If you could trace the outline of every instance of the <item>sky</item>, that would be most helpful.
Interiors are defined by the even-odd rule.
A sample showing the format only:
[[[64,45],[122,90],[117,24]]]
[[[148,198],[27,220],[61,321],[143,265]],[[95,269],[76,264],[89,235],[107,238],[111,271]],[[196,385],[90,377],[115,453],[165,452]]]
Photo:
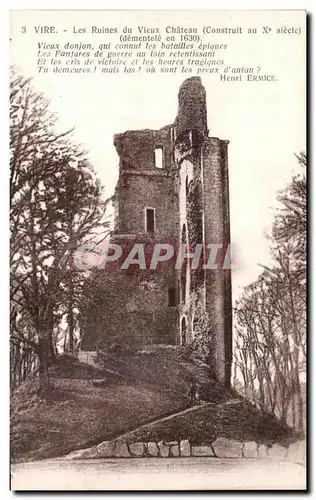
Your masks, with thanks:
[[[263,234],[270,229],[275,212],[277,192],[284,187],[299,170],[294,154],[305,149],[306,134],[305,127],[305,40],[291,35],[271,35],[267,38],[229,37],[220,41],[228,44],[226,59],[229,64],[260,66],[263,72],[277,74],[277,82],[223,82],[213,75],[201,76],[207,94],[208,124],[211,136],[229,140],[229,165],[231,236],[233,257],[237,262],[237,268],[233,273],[233,298],[238,297],[244,286],[255,280],[260,270],[259,264],[269,264],[270,260],[268,244]],[[125,12],[119,16],[114,11],[105,13],[79,11],[75,14],[42,11],[36,13],[29,11],[11,16],[11,63],[16,64],[25,76],[32,76],[35,89],[44,93],[50,101],[51,110],[57,113],[60,129],[75,128],[74,137],[88,152],[89,157],[109,195],[113,194],[118,175],[118,158],[113,143],[113,134],[145,128],[157,129],[173,122],[177,113],[177,96],[179,87],[185,78],[181,75],[92,75],[38,74],[36,67],[36,53],[39,37],[33,29],[35,24],[57,24],[62,22],[64,26],[100,24],[118,26],[129,23],[159,25],[165,22],[164,12],[138,14]],[[263,14],[259,12],[250,20],[252,25],[290,26],[302,24],[302,17],[296,19],[294,13]],[[212,26],[230,22],[237,24],[249,23],[249,13],[218,13],[211,15]],[[178,12],[168,16],[168,24],[203,25],[205,16]],[[21,35],[21,25],[27,26],[27,37]]]

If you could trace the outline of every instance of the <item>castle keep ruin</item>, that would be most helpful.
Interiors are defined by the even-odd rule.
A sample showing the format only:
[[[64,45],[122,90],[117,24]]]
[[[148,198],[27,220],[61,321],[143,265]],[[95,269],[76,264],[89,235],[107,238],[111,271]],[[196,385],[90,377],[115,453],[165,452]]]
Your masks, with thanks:
[[[115,211],[115,227],[110,240],[128,249],[136,242],[142,242],[150,248],[156,243],[186,244],[189,249],[197,243],[208,244],[222,244],[225,249],[230,241],[228,169],[228,141],[209,136],[207,120],[206,93],[199,77],[193,77],[184,81],[180,88],[178,96],[178,113],[174,123],[157,130],[130,131],[115,135],[114,142],[119,158],[119,178],[113,200]],[[194,338],[198,307],[209,314],[212,335],[214,339],[214,369],[218,379],[228,385],[230,381],[232,344],[231,269],[193,269],[188,258],[180,270],[176,269],[172,260],[164,262],[155,270],[139,270],[134,264],[125,270],[113,265],[108,265],[98,272],[106,274],[107,289],[111,297],[104,312],[104,322],[96,333],[96,338],[121,335],[132,343],[141,345],[153,343],[176,344],[187,344]],[[88,341],[83,340],[82,349],[89,348]]]

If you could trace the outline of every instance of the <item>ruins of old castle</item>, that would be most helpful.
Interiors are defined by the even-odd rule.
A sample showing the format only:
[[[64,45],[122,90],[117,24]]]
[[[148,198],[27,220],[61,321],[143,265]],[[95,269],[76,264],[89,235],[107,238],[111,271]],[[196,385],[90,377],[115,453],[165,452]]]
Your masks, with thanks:
[[[129,131],[115,135],[114,142],[119,158],[119,178],[113,200],[115,211],[115,226],[111,240],[127,248],[139,241],[151,246],[155,243],[185,244],[190,248],[196,243],[230,245],[230,233],[228,169],[228,141],[210,136],[207,121],[206,93],[199,77],[192,77],[182,83],[178,96],[178,113],[174,123],[157,130],[146,130]],[[232,351],[231,269],[193,269],[188,258],[180,270],[175,269],[174,261],[165,262],[155,270],[146,269],[141,271],[132,265],[126,271],[111,265],[104,271],[108,273],[108,288],[111,287],[111,302],[104,313],[105,321],[97,335],[120,335],[139,345],[154,343],[161,344],[185,344],[192,340],[197,322],[197,311],[205,310],[209,315],[214,344],[214,370],[218,379],[228,385],[230,380]]]

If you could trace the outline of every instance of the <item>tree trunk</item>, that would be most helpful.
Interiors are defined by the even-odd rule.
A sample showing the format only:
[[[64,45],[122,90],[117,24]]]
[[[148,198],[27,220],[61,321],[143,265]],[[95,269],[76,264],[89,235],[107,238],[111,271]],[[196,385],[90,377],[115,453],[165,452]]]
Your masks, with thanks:
[[[68,349],[71,354],[74,354],[74,310],[73,312],[74,304],[74,286],[72,272],[73,274],[73,256],[71,252],[69,252],[68,262],[69,268],[69,279],[68,302],[67,320],[68,326]],[[70,204],[69,207],[69,225],[68,229],[69,233],[69,241],[72,241],[73,235],[73,215]],[[71,195],[73,186],[71,182],[69,187]]]
[[[47,327],[47,335],[48,361],[49,365],[51,365],[55,363],[56,357],[55,351],[53,343],[53,331],[54,325],[53,308],[51,304],[50,304],[48,308],[47,315],[47,319],[46,323]]]
[[[292,314],[293,332],[294,347],[293,360],[294,364],[293,368],[294,374],[293,378],[294,398],[296,404],[294,405],[296,409],[297,415],[296,419],[297,423],[297,429],[302,432],[304,431],[304,424],[303,405],[301,389],[300,381],[299,376],[299,345],[300,333],[297,321],[296,312],[293,293],[292,280],[290,273],[289,265],[287,269],[288,277],[289,290],[291,309]]]
[[[48,367],[49,363],[49,347],[47,339],[41,337],[39,340],[38,346],[39,368],[39,382],[41,391],[49,391],[50,387]]]
[[[294,397],[296,414],[297,430],[301,432],[305,431],[304,430],[304,426],[303,405],[301,387],[299,377],[298,369],[295,366],[294,382],[293,380],[294,390]]]
[[[71,354],[75,353],[74,352],[74,324],[73,303],[73,285],[71,277],[70,278],[69,288],[68,309],[67,319],[68,327],[68,349]]]
[[[55,364],[56,359],[56,355],[53,343],[53,333],[51,330],[49,334],[48,351],[48,357],[49,365]]]

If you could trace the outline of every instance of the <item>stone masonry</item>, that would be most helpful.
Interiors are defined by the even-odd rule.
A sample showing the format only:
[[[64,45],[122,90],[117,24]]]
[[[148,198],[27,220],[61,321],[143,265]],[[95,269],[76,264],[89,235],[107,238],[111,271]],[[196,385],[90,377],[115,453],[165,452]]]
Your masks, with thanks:
[[[173,244],[177,249],[180,244],[186,244],[188,249],[192,249],[196,243],[202,243],[205,250],[207,244],[222,244],[225,251],[230,242],[228,170],[228,141],[209,136],[207,120],[206,93],[199,77],[192,77],[182,83],[178,96],[178,113],[174,123],[157,130],[128,131],[115,136],[114,142],[119,158],[119,178],[113,200],[115,211],[115,227],[110,240],[123,246],[123,257],[136,242],[145,244],[150,254],[155,243]],[[230,382],[232,349],[231,269],[192,269],[188,258],[180,270],[175,269],[174,261],[163,262],[156,270],[141,270],[134,265],[123,271],[116,265],[106,265],[104,271],[111,286],[112,299],[110,309],[104,312],[108,331],[102,333],[107,336],[120,334],[131,343],[138,345],[154,343],[177,344],[188,344],[194,337],[196,299],[209,314],[214,342],[214,371],[218,379],[227,386]],[[84,335],[82,349],[93,349],[88,337]],[[205,262],[207,255],[204,249],[203,257]]]

